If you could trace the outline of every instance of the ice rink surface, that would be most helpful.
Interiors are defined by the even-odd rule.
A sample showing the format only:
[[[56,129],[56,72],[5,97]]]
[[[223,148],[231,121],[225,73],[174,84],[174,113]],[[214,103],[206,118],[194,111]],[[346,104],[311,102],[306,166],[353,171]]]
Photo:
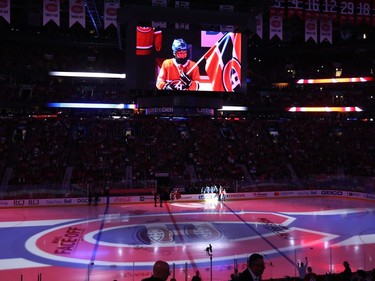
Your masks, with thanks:
[[[263,279],[280,278],[287,276],[297,276],[296,263],[307,258],[310,265],[317,274],[338,273],[344,270],[342,263],[346,259],[350,264],[353,271],[360,269],[370,270],[375,268],[375,203],[362,200],[318,197],[320,198],[288,198],[241,200],[221,202],[169,202],[160,207],[145,203],[137,204],[61,207],[38,207],[2,209],[0,215],[0,268],[1,280],[8,281],[20,280],[25,281],[101,281],[126,280],[137,281],[150,276],[154,261],[161,259],[170,263],[172,274],[179,281],[191,280],[196,270],[200,271],[203,281],[215,280],[228,281],[235,268],[241,271],[245,268],[248,255],[257,251],[265,256],[266,266]],[[212,256],[206,251],[210,244],[212,248]]]

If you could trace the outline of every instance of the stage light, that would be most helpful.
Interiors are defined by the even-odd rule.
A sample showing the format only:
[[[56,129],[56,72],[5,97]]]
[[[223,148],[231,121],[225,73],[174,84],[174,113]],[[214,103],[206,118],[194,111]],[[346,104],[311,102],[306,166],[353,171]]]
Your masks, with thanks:
[[[373,81],[375,79],[372,77],[350,77],[346,78],[333,78],[313,79],[301,79],[297,80],[296,84],[326,84],[345,83],[360,83]]]
[[[239,106],[222,106],[222,108],[217,110],[221,111],[247,111],[248,109],[247,107]]]
[[[349,107],[330,107],[326,106],[328,107],[293,107],[287,108],[287,111],[292,112],[362,112],[363,110],[359,107],[355,106]]]
[[[85,109],[83,108],[92,109],[136,109],[136,105],[134,104],[115,104],[95,103],[50,103],[49,102],[48,107],[59,108],[76,108]]]
[[[126,74],[122,73],[111,73],[91,72],[74,72],[56,71],[50,71],[49,74],[50,76],[69,77],[74,77],[79,78],[77,77],[86,78],[107,78],[124,79],[126,78]]]

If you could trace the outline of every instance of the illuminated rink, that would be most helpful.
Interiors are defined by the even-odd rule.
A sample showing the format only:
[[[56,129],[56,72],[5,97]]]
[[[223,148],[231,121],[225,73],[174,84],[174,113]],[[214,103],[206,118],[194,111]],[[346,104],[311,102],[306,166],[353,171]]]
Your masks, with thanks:
[[[151,275],[151,267],[156,259],[163,259],[170,263],[172,272],[178,281],[184,281],[186,268],[190,281],[196,270],[200,271],[203,281],[210,280],[211,270],[210,258],[205,248],[212,244],[212,279],[227,281],[236,266],[241,272],[245,267],[248,255],[254,251],[265,255],[266,269],[262,279],[296,276],[295,262],[308,257],[310,265],[317,274],[324,274],[328,271],[339,274],[343,269],[342,262],[347,259],[354,271],[360,268],[367,270],[375,269],[375,224],[374,203],[362,200],[327,198],[301,198],[287,199],[277,198],[219,202],[172,202],[156,207],[152,203],[100,206],[53,207],[1,209],[1,256],[0,265],[2,280],[38,280],[38,276],[43,280],[103,281],[140,280]]]

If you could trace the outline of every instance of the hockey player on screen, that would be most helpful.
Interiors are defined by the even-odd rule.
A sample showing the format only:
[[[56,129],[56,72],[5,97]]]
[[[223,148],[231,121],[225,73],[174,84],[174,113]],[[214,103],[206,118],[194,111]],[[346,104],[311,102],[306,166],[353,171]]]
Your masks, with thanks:
[[[172,44],[173,58],[166,59],[162,64],[160,71],[157,78],[156,85],[157,89],[162,90],[190,90],[195,91],[199,89],[199,80],[200,76],[198,67],[194,67],[195,64],[196,63],[188,59],[189,54],[188,45],[184,40],[180,38],[181,39],[175,39]]]

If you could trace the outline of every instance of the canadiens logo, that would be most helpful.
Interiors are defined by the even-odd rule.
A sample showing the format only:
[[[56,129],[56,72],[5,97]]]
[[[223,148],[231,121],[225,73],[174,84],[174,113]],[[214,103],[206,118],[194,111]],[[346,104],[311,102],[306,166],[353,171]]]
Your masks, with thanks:
[[[171,85],[172,89],[181,90],[188,90],[188,88],[185,83],[184,83],[180,80],[172,80],[172,81],[168,83]]]
[[[185,233],[189,238],[205,241],[203,240],[212,241],[219,239],[221,237],[220,233],[213,225],[209,224],[201,224],[197,225],[191,224],[189,224],[185,226]]]
[[[71,8],[71,12],[75,14],[82,14],[84,11],[83,7],[80,5],[72,5]]]
[[[230,92],[235,92],[240,91],[241,83],[241,65],[239,61],[235,58],[232,58],[224,67],[222,75],[223,83],[223,85],[225,89],[225,91]]]
[[[118,15],[117,14],[117,9],[113,7],[109,7],[106,11],[107,15],[112,16]]]
[[[149,245],[156,244],[165,244],[173,242],[178,243],[182,240],[176,236],[173,230],[173,225],[165,225],[155,224],[150,226],[142,226],[137,232],[136,237],[140,240],[136,243]],[[201,223],[197,224],[187,224],[183,226],[181,235],[187,237],[191,241],[215,241],[221,237],[221,233],[216,229],[214,225],[207,223]],[[130,228],[126,232],[132,231]]]
[[[143,227],[138,231],[137,236],[141,243],[147,244],[148,245],[158,243],[169,243],[173,241],[174,241],[174,237],[173,233],[168,227],[162,226],[152,226],[150,227]]]
[[[45,8],[48,12],[56,12],[58,9],[57,5],[54,3],[50,3],[46,5]]]

